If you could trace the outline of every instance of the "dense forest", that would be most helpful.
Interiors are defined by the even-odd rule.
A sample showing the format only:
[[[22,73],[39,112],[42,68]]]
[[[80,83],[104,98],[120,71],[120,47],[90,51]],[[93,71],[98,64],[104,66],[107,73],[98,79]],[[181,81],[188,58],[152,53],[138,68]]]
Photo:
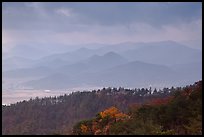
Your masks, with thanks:
[[[79,92],[79,91],[56,97],[37,98],[28,100],[9,105],[2,105],[2,134],[36,134],[34,135],[43,134],[49,135],[56,134],[201,134],[202,126],[202,80],[186,87],[168,88],[163,88],[162,90],[141,88],[130,89],[118,88],[105,88],[97,90]]]
[[[196,83],[192,86],[186,87],[180,91],[176,91],[173,96],[169,96],[165,98],[152,100],[143,104],[134,105],[129,108],[129,113],[125,114],[115,107],[111,107],[97,114],[95,118],[88,120],[84,120],[80,122],[75,125],[73,130],[73,134],[80,135],[87,135],[85,134],[94,135],[123,135],[121,134],[128,135],[202,135],[202,81]]]

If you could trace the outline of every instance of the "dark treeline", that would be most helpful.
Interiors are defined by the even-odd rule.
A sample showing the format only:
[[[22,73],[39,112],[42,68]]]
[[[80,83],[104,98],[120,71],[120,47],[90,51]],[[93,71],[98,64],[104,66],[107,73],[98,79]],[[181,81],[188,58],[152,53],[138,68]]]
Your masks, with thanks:
[[[91,119],[83,120],[77,123],[73,128],[73,134],[78,135],[202,135],[202,81],[198,81],[194,85],[185,87],[181,90],[176,91],[173,95],[164,98],[160,98],[154,99],[143,104],[136,104],[129,107],[128,113],[124,113],[114,106],[106,109],[101,112],[97,113],[96,116]]]
[[[31,100],[19,102],[8,106],[2,105],[2,134],[72,134],[72,129],[75,124],[81,120],[89,119],[94,117],[97,113],[112,106],[114,106],[118,108],[122,111],[126,113],[128,110],[129,106],[136,104],[142,104],[149,101],[159,98],[164,98],[173,95],[176,91],[181,91],[187,87],[167,88],[163,88],[162,90],[142,88],[140,89],[126,89],[119,87],[121,88],[105,88],[97,90],[88,91],[80,92],[74,92],[70,94],[56,97],[50,97],[30,99]],[[194,85],[190,85],[189,87]]]

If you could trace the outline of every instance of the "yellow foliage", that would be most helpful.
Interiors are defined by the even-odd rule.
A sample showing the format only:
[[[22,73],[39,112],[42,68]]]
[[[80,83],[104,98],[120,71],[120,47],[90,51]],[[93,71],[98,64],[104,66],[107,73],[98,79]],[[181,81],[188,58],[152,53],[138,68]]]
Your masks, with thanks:
[[[114,117],[115,117],[116,114],[120,112],[119,111],[116,107],[111,107],[109,108],[104,111],[100,112],[101,117],[103,118],[107,116]]]
[[[83,124],[82,123],[81,127],[80,127],[82,132],[85,133],[88,131],[88,127]]]
[[[111,107],[107,109],[101,112],[100,111],[100,116],[103,118],[109,116],[111,118],[115,118],[117,120],[128,118],[128,115],[125,114],[121,112],[115,107]]]

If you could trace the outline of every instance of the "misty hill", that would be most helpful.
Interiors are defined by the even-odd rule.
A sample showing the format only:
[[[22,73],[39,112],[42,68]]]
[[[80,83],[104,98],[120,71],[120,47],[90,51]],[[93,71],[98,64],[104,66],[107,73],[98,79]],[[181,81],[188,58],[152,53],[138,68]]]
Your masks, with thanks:
[[[69,73],[69,71],[74,72],[69,68],[79,70],[76,73],[79,73],[83,71],[88,72],[93,72],[100,71],[104,69],[110,68],[118,65],[127,63],[128,61],[127,59],[116,53],[112,52],[109,52],[105,54],[100,56],[98,55],[94,55],[84,60],[80,61],[77,63],[61,67],[60,70],[60,71],[63,70]],[[79,68],[80,69],[82,70],[80,72]]]
[[[39,77],[46,76],[48,74],[49,74],[53,73],[52,69],[50,69],[46,67],[39,67],[35,68],[21,68],[7,71],[3,72],[3,76],[7,78],[17,78],[32,77],[37,77],[41,76]]]
[[[33,46],[21,46],[19,47],[17,46],[13,48],[20,52],[17,56],[22,57],[22,56],[26,59],[35,59],[35,61],[32,61],[33,67],[38,67],[43,66],[52,67],[56,68],[56,66],[59,67],[65,65],[76,63],[79,61],[86,59],[94,55],[103,55],[109,52],[114,52],[119,54],[131,61],[139,60],[145,62],[149,63],[167,65],[190,63],[197,61],[201,61],[201,56],[202,54],[200,50],[190,48],[186,46],[180,44],[173,41],[163,41],[161,42],[139,43],[134,43],[128,42],[111,45],[108,45],[101,47],[93,49],[85,48],[78,48],[80,49],[69,51],[71,50],[62,50],[61,53],[54,54],[49,52],[51,55],[47,56],[48,53],[43,51],[47,51],[47,49],[41,47],[48,47],[46,46],[41,46],[37,48]],[[21,60],[16,59],[16,61],[14,65],[12,61],[6,61],[9,66],[21,65]],[[38,59],[34,58],[32,58],[32,54],[38,55]],[[24,64],[23,67],[30,67],[30,66],[29,62],[28,65]],[[13,55],[12,49],[10,55],[11,55],[15,56],[15,52]],[[45,57],[40,58],[42,53]],[[55,47],[50,45],[52,50],[51,46],[52,47]],[[61,46],[59,45],[59,47],[63,47]],[[65,49],[64,47],[61,49]],[[26,54],[26,56],[23,55]],[[85,45],[88,46],[90,45]],[[29,52],[34,52],[32,53]]]
[[[117,86],[121,85],[128,86],[138,86],[146,84],[165,85],[172,85],[176,83],[184,85],[192,82],[201,79],[201,68],[202,61],[201,57],[202,53],[200,50],[193,49],[172,41],[161,41],[163,42],[140,43],[133,43],[129,42],[112,45],[104,45],[94,49],[85,48],[81,48],[71,51],[65,51],[62,53],[54,54],[33,60],[19,57],[17,58],[11,58],[8,62],[4,60],[3,63],[6,64],[3,70],[3,75],[7,78],[16,78],[23,79],[34,75],[41,76],[41,79],[34,79],[23,85],[32,86],[40,88],[49,88],[51,81],[57,81],[56,85],[51,87],[56,88],[74,86],[89,85],[96,86],[100,85],[105,86]],[[59,73],[66,76],[63,81],[54,77]],[[5,72],[10,66],[14,69],[10,71]],[[25,68],[14,70],[18,66],[22,66]],[[45,68],[42,70],[39,68]],[[46,79],[46,82],[42,81]],[[47,83],[44,86],[43,83]]]
[[[127,42],[122,42],[124,43],[113,44],[107,45],[103,45],[105,46],[95,49],[94,52],[97,53],[104,54],[108,52],[113,51],[117,53],[121,53],[128,50],[138,49],[139,48],[146,45],[145,43],[141,43]]]
[[[42,66],[47,66],[52,67],[53,65],[53,64],[57,63],[58,66],[63,65],[63,64],[58,63],[61,62],[67,63],[65,64],[69,65],[67,64],[72,64],[80,61],[89,58],[94,55],[102,56],[107,53],[110,52],[118,53],[129,49],[134,49],[139,47],[139,46],[138,42],[137,44],[128,42],[124,43],[116,44],[112,45],[102,44],[104,46],[99,45],[100,44],[95,44],[95,46],[100,46],[97,48],[98,47],[93,48],[93,45],[94,44],[85,45],[88,47],[92,47],[92,48],[88,48],[82,47],[78,49],[73,51],[69,51],[67,52],[54,54],[47,56],[41,58],[36,61],[39,62],[35,65],[39,66],[44,65]],[[56,61],[60,61],[58,62]]]
[[[55,66],[57,65],[59,67],[63,65],[70,64],[72,64],[89,57],[93,55],[94,53],[90,50],[92,49],[85,48],[82,48],[78,49],[72,52],[68,52],[62,53],[54,54],[47,56],[44,57],[38,60],[38,63],[36,65],[40,66],[42,65],[47,66],[51,66],[49,67]],[[60,63],[57,61],[64,62],[64,64],[57,64],[55,65],[55,63]]]
[[[109,86],[113,85],[115,86],[119,86],[119,85],[127,87],[131,87],[135,85],[137,86],[141,86],[153,84],[158,84],[162,82],[165,83],[172,83],[172,79],[176,74],[176,72],[170,68],[165,66],[152,64],[142,62],[138,61],[133,61],[135,62],[130,62],[125,64],[116,66],[112,68],[106,70],[102,72],[97,74],[94,76],[94,80],[95,84],[98,84],[102,86],[106,85]]]
[[[82,84],[88,84],[92,83],[93,79],[91,79],[96,72],[99,73],[104,70],[115,66],[123,64],[127,62],[127,60],[121,56],[113,52],[110,52],[102,56],[94,55],[87,59],[74,64],[68,65],[61,67],[60,68],[55,70],[56,73],[61,73],[62,76],[64,73],[63,79],[56,74],[51,74],[44,78],[37,80],[30,81],[25,83],[25,84],[29,86],[33,86],[36,88],[50,88],[51,86],[57,88],[67,88],[71,86],[78,86]]]
[[[133,43],[129,42],[116,44],[112,45],[107,45],[99,48],[93,49],[85,48],[81,48],[72,52],[62,53],[52,55],[44,57],[39,60],[39,65],[46,65],[51,66],[53,65],[49,65],[49,62],[53,62],[53,63],[50,64],[54,64],[54,61],[54,60],[58,59],[56,60],[66,61],[67,64],[72,64],[90,57],[94,55],[103,55],[109,52],[114,52],[121,55],[131,61],[139,60],[140,61],[154,64],[169,65],[179,64],[192,63],[197,61],[201,61],[201,57],[202,53],[200,50],[190,48],[186,46],[173,41],[161,41],[161,42],[139,43]]]
[[[5,65],[3,65],[5,71],[18,68],[17,66],[21,66],[19,67],[21,68],[38,67],[43,67],[41,66],[55,68],[61,66],[72,63],[75,63],[80,60],[88,57],[94,54],[94,52],[90,53],[91,51],[90,49],[86,48],[79,48],[69,45],[43,45],[39,44],[39,46],[37,46],[33,44],[29,45],[18,45],[14,47],[9,51],[5,53],[4,54],[3,62],[5,62]],[[22,58],[25,60],[30,60],[22,64]],[[15,60],[15,62],[13,61],[11,60]]]
[[[53,60],[53,62],[48,62],[46,63],[52,66],[50,67],[48,66],[44,67],[44,65],[35,67],[28,67],[16,69],[8,70],[9,71],[4,70],[3,72],[3,76],[4,80],[13,85],[12,83],[18,84],[19,86],[17,87],[24,87],[24,84],[19,84],[19,82],[24,82],[30,80],[29,84],[25,84],[29,86],[30,88],[30,83],[34,84],[31,86],[40,87],[48,87],[52,86],[52,88],[56,88],[60,87],[67,88],[68,86],[72,86],[72,88],[75,84],[74,83],[80,84],[81,80],[80,79],[76,80],[76,78],[79,78],[79,75],[84,73],[82,72],[92,72],[99,71],[106,68],[109,68],[117,64],[121,64],[125,62],[124,58],[117,54],[112,52],[113,53],[108,53],[97,58],[93,58],[96,56],[93,56],[80,62],[74,64],[68,65],[66,65],[66,62],[60,62],[60,60]],[[22,60],[26,60],[27,66],[28,64],[33,65],[32,63],[37,61],[29,60],[27,62],[27,60],[21,57],[17,58],[11,58],[18,64]],[[5,85],[4,88],[11,87]],[[56,86],[55,83],[59,83]],[[57,75],[60,73],[62,75]],[[83,50],[85,49],[81,49],[79,50]],[[57,82],[61,81],[61,83]],[[59,67],[62,66],[64,67]],[[45,84],[44,86],[42,85]]]
[[[56,73],[49,75],[45,77],[35,80],[31,80],[22,84],[24,86],[25,86],[37,89],[65,89],[69,87],[70,86],[74,86],[74,84],[75,84],[73,80],[65,74],[59,73]]]
[[[174,77],[175,79],[176,74],[177,73],[168,67],[160,65],[150,64],[137,61],[133,62],[132,62],[121,65],[116,66],[103,70],[95,72],[93,71],[82,72],[83,69],[87,69],[83,67],[80,72],[79,70],[79,66],[77,66],[77,70],[75,76],[73,68],[66,73],[65,71],[64,74],[69,75],[69,71],[70,72],[72,73],[71,77],[70,77],[65,80],[58,79],[58,77],[55,77],[49,78],[50,76],[46,77],[42,79],[29,82],[25,84],[34,88],[41,88],[45,89],[53,87],[53,85],[49,85],[48,83],[55,83],[55,88],[64,88],[67,84],[67,88],[73,86],[79,86],[83,84],[86,85],[107,86],[136,86],[143,86],[149,84],[158,84],[162,82],[163,83],[171,83],[171,85]],[[62,87],[58,85],[63,85],[63,87]],[[42,86],[37,86],[37,85],[41,85]],[[77,74],[80,73],[80,75]],[[63,72],[62,70],[61,73]]]
[[[128,60],[118,54],[117,54],[113,52],[109,52],[105,54],[100,56],[98,55],[94,55],[88,58],[77,62],[72,64],[67,64],[69,65],[64,64],[60,66],[59,66],[54,70],[57,72],[63,73],[69,76],[78,75],[85,72],[90,72],[90,73],[103,70],[104,69],[110,68],[117,65],[123,64],[128,62]]]
[[[202,55],[201,51],[199,50],[190,48],[181,44],[177,43],[173,41],[164,41],[162,42],[157,42],[149,43],[145,46],[140,47],[140,48],[123,52],[123,54],[122,55],[126,57],[130,60],[135,61],[133,60],[138,60],[149,63],[166,65],[181,64],[190,63],[198,61],[201,61]]]
[[[30,43],[27,45],[16,45],[12,48],[6,52],[11,55],[9,56],[20,56],[25,58],[38,59],[45,56],[50,56],[48,55],[54,54],[66,52],[71,52],[80,48],[80,47],[84,47],[81,45],[73,45],[59,44],[53,43],[47,44],[41,43],[35,42],[37,43]]]

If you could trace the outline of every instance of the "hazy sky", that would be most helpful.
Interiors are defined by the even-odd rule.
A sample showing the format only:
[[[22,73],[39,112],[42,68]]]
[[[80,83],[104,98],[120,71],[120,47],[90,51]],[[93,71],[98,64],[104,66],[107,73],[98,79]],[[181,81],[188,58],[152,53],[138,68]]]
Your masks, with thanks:
[[[163,3],[144,3],[140,2],[130,3],[88,3],[90,2],[82,3],[52,3],[54,2],[49,3],[33,2],[23,3],[17,2],[19,3],[3,3],[3,32],[2,30],[3,47],[11,47],[17,45],[33,43],[44,44],[68,44],[66,45],[74,44],[97,43],[117,43],[129,41],[134,42],[145,42],[169,40],[173,40],[197,48],[202,48],[202,2],[194,3],[171,3],[167,2]]]

